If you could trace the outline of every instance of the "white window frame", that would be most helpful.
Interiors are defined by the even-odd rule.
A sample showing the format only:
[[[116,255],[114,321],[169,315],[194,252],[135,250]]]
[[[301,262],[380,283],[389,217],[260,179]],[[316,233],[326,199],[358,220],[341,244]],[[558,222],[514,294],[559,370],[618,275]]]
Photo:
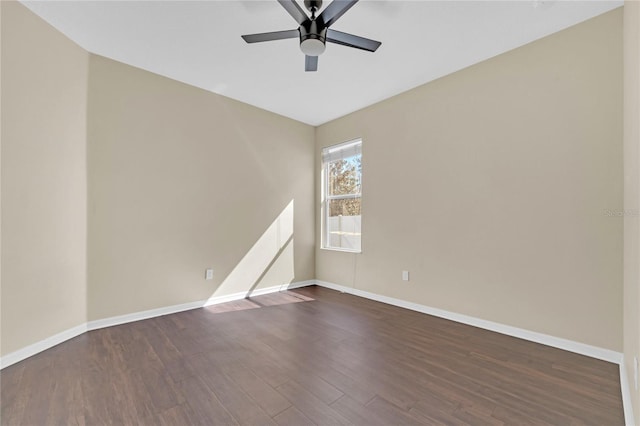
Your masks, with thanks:
[[[321,249],[354,253],[362,253],[362,235],[360,235],[360,249],[354,249],[330,246],[329,225],[329,202],[335,200],[355,198],[360,198],[362,201],[362,172],[360,176],[360,192],[353,194],[329,195],[329,185],[328,172],[330,163],[341,158],[347,158],[358,154],[362,157],[362,139],[358,138],[353,140],[323,148],[321,152],[322,169],[321,176],[322,183],[321,188],[322,213],[321,228]],[[339,153],[340,155],[331,160],[331,153]]]

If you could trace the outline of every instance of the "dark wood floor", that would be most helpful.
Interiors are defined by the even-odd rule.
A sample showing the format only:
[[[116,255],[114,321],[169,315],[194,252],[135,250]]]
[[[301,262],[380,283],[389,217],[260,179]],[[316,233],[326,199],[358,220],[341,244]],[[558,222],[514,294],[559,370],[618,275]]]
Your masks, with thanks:
[[[574,424],[623,425],[623,416],[618,369],[616,365],[449,321],[317,287],[308,288],[205,308],[89,332],[1,371],[2,425],[87,424],[246,425],[331,425],[336,424],[381,425],[421,424],[472,425]]]

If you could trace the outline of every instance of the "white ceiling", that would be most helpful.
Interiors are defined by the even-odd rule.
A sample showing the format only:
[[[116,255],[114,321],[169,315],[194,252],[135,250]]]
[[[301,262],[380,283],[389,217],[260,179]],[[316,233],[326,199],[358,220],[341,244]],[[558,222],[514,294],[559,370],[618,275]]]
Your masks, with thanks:
[[[249,1],[22,1],[26,6],[88,51],[165,76],[313,125],[321,124],[588,19],[622,5],[622,0],[588,1],[521,0],[517,1],[441,1],[361,0],[333,25],[334,29],[382,41],[382,46],[374,53],[328,43],[326,51],[319,59],[318,72],[304,72],[304,58],[295,39],[247,45],[239,35],[298,28],[295,20],[274,0]]]

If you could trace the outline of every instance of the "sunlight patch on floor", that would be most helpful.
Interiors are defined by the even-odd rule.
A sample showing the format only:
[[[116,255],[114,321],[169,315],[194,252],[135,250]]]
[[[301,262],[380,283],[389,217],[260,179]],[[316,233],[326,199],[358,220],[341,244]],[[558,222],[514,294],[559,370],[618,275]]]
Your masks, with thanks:
[[[215,313],[220,313],[245,310],[252,309],[256,309],[264,307],[311,301],[315,299],[294,292],[286,291],[281,292],[273,293],[235,301],[208,306],[204,308],[210,312]]]

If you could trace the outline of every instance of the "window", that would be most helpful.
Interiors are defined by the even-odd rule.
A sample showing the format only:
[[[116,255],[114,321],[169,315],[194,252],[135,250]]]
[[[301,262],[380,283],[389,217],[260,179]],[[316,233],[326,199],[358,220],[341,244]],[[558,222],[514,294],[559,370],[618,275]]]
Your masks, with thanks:
[[[361,139],[325,148],[322,151],[323,219],[322,223],[323,229],[322,248],[356,252],[361,252],[361,204],[362,182],[362,163],[361,159],[362,143]]]

